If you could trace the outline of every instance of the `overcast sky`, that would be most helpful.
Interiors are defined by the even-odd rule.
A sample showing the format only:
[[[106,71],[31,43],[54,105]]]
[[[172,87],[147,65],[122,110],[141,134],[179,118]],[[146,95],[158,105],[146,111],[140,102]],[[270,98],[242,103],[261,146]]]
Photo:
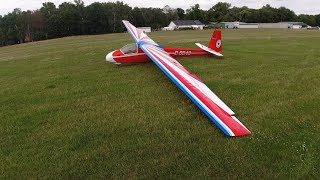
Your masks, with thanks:
[[[297,14],[320,14],[320,0],[224,0],[219,2],[228,2],[237,7],[246,6],[250,8],[259,8],[266,4],[270,4],[271,6],[276,7],[284,6],[292,10]],[[132,7],[156,7],[163,8],[166,4],[173,8],[179,7],[185,9],[187,9],[194,5],[194,4],[199,3],[201,8],[206,10],[216,4],[219,0],[197,0],[198,1],[190,0],[122,0],[123,2],[128,4]],[[63,2],[73,2],[73,0],[0,0],[0,16],[12,11],[15,8],[19,8],[23,10],[33,10],[37,9],[41,7],[43,2],[53,2],[57,6]],[[86,6],[94,2],[108,2],[108,0],[84,0]],[[109,0],[114,2],[114,0]]]

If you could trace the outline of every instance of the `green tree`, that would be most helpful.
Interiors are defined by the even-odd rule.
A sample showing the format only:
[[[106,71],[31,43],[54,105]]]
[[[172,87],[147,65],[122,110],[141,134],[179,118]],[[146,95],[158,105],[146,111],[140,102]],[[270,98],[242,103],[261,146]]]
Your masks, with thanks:
[[[69,2],[65,2],[59,5],[58,17],[56,17],[60,19],[60,21],[58,25],[60,32],[61,36],[64,36],[77,35],[81,34],[81,18],[77,5]]]
[[[24,36],[24,41],[26,42],[30,42],[35,40],[39,40],[46,39],[46,35],[44,29],[45,25],[43,17],[40,12],[41,11],[37,10],[33,12],[31,11],[26,11],[22,12],[23,24],[22,28],[23,28],[25,33]]]
[[[311,26],[315,26],[317,25],[316,21],[316,17],[312,15],[301,14],[298,16],[298,20],[307,24]]]
[[[107,33],[111,32],[111,31],[108,19],[109,18],[112,16],[111,10],[107,8],[105,3],[102,4],[102,3],[95,2],[85,8],[85,20],[86,18],[85,27],[85,32],[88,34],[100,34]]]
[[[185,17],[185,11],[182,9],[181,8],[177,8],[177,14],[179,18],[179,20],[183,20]]]
[[[320,26],[320,14],[316,15],[315,16],[316,26]]]
[[[297,18],[296,14],[291,10],[284,7],[281,7],[277,9],[277,11],[278,19],[276,20],[283,21],[295,21]]]
[[[164,22],[167,26],[171,21],[175,20],[178,20],[179,18],[177,11],[177,9],[171,8],[169,7],[171,6],[166,5],[163,9],[163,13],[165,14],[166,18]]]
[[[0,14],[0,47],[6,45],[5,42],[5,33],[3,21],[3,18]]]
[[[203,20],[204,18],[204,11],[200,9],[200,8],[199,4],[196,4],[189,9],[187,9],[186,14],[186,19],[191,20]]]
[[[14,9],[13,12],[8,14],[3,17],[2,22],[3,26],[4,26],[2,31],[3,31],[5,35],[5,39],[4,41],[6,45],[16,44],[19,43],[23,43],[24,41],[24,36],[25,34],[23,26],[23,18],[21,10],[17,8],[18,9]]]
[[[230,15],[230,9],[231,5],[232,4],[228,3],[219,2],[208,10],[207,15],[208,13],[207,17],[209,21],[223,22],[224,21],[231,21],[236,20],[232,18],[232,15]],[[238,16],[239,15],[235,15],[234,17]]]
[[[46,39],[51,38],[61,37],[59,27],[59,22],[60,20],[58,18],[58,10],[55,5],[56,4],[49,2],[45,2],[47,3],[43,3],[41,8],[40,9],[40,13],[42,16],[44,20],[44,31],[46,38]]]
[[[274,9],[268,4],[262,7],[262,8],[258,10],[259,14],[259,21],[257,22],[262,23],[262,22],[269,23],[276,22],[274,17],[278,16],[275,14],[274,13]]]
[[[132,12],[133,14],[133,23],[139,27],[141,27],[145,26],[145,20],[142,12],[140,8],[136,7],[135,7]]]
[[[106,4],[106,8],[110,8],[112,13],[112,17],[110,18],[109,19],[109,24],[112,24],[112,32],[123,32],[124,28],[124,27],[121,20],[127,20],[131,21],[134,19],[132,15],[132,8],[122,2],[117,1],[116,3],[108,3]]]
[[[142,16],[145,22],[145,26],[149,26],[153,29],[160,29],[160,28],[168,25],[165,20],[166,20],[166,16],[163,11],[162,9],[158,8],[141,8],[140,11],[141,9]]]

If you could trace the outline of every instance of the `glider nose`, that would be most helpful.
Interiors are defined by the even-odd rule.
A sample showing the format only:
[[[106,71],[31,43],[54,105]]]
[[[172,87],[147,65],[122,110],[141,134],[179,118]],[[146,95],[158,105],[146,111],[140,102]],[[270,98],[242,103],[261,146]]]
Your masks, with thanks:
[[[110,52],[109,55],[108,53],[106,57],[106,61],[113,63],[117,63],[116,62],[113,57],[113,55],[114,51]]]

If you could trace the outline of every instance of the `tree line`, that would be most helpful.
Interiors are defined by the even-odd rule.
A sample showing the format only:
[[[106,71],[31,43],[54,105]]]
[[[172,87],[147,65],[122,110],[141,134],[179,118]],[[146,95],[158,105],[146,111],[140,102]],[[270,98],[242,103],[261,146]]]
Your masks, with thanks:
[[[85,7],[83,0],[75,0],[73,3],[69,2],[64,2],[57,7],[54,3],[50,2],[43,3],[42,8],[32,11],[22,11],[18,8],[3,16],[0,15],[0,46],[4,46],[9,45],[68,36],[101,34],[123,32],[125,29],[120,20],[124,19],[128,20],[138,27],[148,26],[155,30],[168,25],[173,20],[199,20],[204,23],[230,21],[239,21],[251,23],[268,23],[284,21],[301,21],[311,26],[320,26],[320,14],[316,15],[307,15],[305,14],[297,15],[291,10],[284,7],[276,8],[266,5],[259,9],[251,9],[245,6],[241,7],[232,7],[230,3],[224,3],[220,2],[211,7],[209,10],[202,10],[198,3],[186,10],[179,8],[174,9],[167,6],[163,8],[141,8],[135,7],[133,8],[122,2],[111,2],[103,3],[95,2]]]

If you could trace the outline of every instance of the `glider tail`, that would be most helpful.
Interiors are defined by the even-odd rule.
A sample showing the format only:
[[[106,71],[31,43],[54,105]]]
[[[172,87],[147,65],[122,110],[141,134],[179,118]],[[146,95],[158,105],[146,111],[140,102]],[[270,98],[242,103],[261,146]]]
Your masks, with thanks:
[[[212,35],[210,39],[210,41],[208,47],[205,46],[199,43],[195,43],[196,45],[205,51],[210,53],[216,56],[218,56],[222,57],[223,55],[221,54],[222,48],[221,31],[219,30],[215,30]]]
[[[222,50],[222,40],[221,31],[219,30],[215,30],[212,35],[208,46],[209,48],[217,52],[221,52]]]

